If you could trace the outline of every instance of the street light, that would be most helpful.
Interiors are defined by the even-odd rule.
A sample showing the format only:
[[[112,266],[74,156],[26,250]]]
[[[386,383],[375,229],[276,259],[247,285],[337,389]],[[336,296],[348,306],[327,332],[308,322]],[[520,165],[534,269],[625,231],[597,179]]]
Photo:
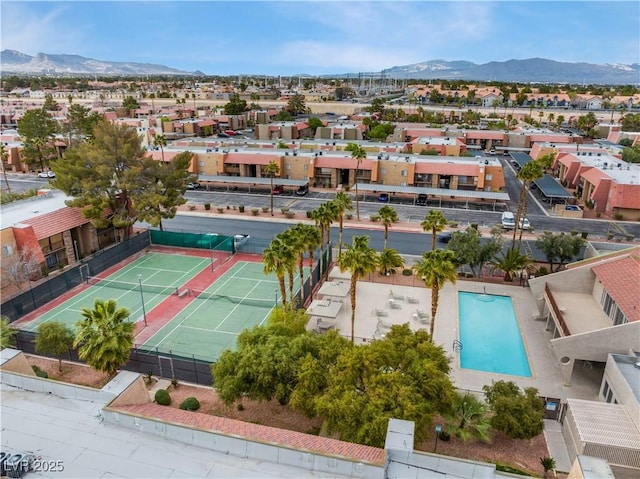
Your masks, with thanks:
[[[436,435],[435,438],[435,443],[433,452],[435,453],[436,451],[438,439],[438,437],[440,434],[442,430],[442,426],[440,425],[436,425],[435,428]]]
[[[142,275],[138,273],[138,280],[141,298],[143,315],[143,319],[145,327],[147,327],[147,322],[145,306],[143,293],[142,284]]]

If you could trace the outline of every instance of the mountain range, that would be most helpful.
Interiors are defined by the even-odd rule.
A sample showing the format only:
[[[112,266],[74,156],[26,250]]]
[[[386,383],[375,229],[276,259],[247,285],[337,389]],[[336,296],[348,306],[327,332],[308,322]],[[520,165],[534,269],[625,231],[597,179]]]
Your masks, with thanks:
[[[381,72],[367,72],[368,76],[383,76],[387,78],[408,79],[431,79],[483,81],[558,83],[611,84],[640,84],[640,64],[636,63],[630,65],[618,64],[569,63],[538,58],[480,64],[464,61],[433,60],[404,66],[394,66]],[[57,75],[137,75],[150,75],[205,76],[201,71],[188,72],[162,65],[145,63],[104,61],[70,54],[52,54],[42,53],[32,56],[13,50],[2,50],[0,54],[0,73],[7,74],[40,75],[44,74]],[[325,77],[356,77],[361,73],[344,73],[332,75],[321,75]]]

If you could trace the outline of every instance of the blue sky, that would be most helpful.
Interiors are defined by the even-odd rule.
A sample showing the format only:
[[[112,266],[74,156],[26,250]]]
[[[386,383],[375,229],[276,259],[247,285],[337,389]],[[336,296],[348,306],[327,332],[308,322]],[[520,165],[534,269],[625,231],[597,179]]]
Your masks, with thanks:
[[[1,48],[17,50],[30,55],[40,52],[75,54],[102,60],[156,63],[188,71],[200,70],[207,74],[233,75],[242,74],[294,75],[299,73],[318,74],[373,71],[435,59],[464,60],[480,63],[537,57],[569,62],[610,63],[640,63],[640,2],[634,1],[522,1],[450,1],[438,2],[416,1],[255,1],[163,1],[97,2],[93,1],[43,2],[1,0],[0,4],[1,24]]]

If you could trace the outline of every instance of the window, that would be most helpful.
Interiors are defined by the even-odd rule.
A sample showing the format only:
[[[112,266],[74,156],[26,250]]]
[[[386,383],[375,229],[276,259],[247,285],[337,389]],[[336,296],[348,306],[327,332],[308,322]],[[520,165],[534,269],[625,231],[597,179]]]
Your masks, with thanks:
[[[614,304],[614,302],[612,298],[607,294],[606,295],[604,303],[604,311],[607,316],[610,316],[611,311]]]
[[[614,325],[619,325],[624,324],[628,322],[627,319],[622,311],[617,307],[616,306],[616,311],[614,315],[613,322]]]
[[[492,181],[492,175],[490,174],[489,174],[485,175],[486,182],[487,181]]]
[[[205,166],[205,162],[203,161],[199,161],[199,165],[200,167],[204,167]]]
[[[380,174],[382,174],[382,175],[386,174],[386,168],[381,168],[380,170]]]
[[[611,403],[612,402],[613,394],[611,389],[609,389],[609,391],[606,397],[606,401],[607,403]]]
[[[291,166],[290,164],[286,164],[285,169],[287,170],[291,170]]]
[[[6,246],[2,246],[2,255],[4,256],[8,256],[12,254],[12,247],[9,245],[4,245]]]
[[[310,165],[306,164],[304,166],[304,171],[308,171],[308,166]]]
[[[406,177],[407,175],[407,170],[402,170],[401,172],[401,176]]]
[[[603,397],[606,397],[609,392],[609,386],[607,381],[605,379],[604,383],[603,392]]]

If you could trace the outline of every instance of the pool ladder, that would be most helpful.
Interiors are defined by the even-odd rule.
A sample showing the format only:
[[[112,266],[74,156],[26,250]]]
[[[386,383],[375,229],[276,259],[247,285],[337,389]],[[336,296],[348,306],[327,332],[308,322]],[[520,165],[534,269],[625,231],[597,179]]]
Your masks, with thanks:
[[[457,352],[463,349],[463,345],[462,344],[458,339],[454,339],[453,342],[452,347],[454,352]]]

